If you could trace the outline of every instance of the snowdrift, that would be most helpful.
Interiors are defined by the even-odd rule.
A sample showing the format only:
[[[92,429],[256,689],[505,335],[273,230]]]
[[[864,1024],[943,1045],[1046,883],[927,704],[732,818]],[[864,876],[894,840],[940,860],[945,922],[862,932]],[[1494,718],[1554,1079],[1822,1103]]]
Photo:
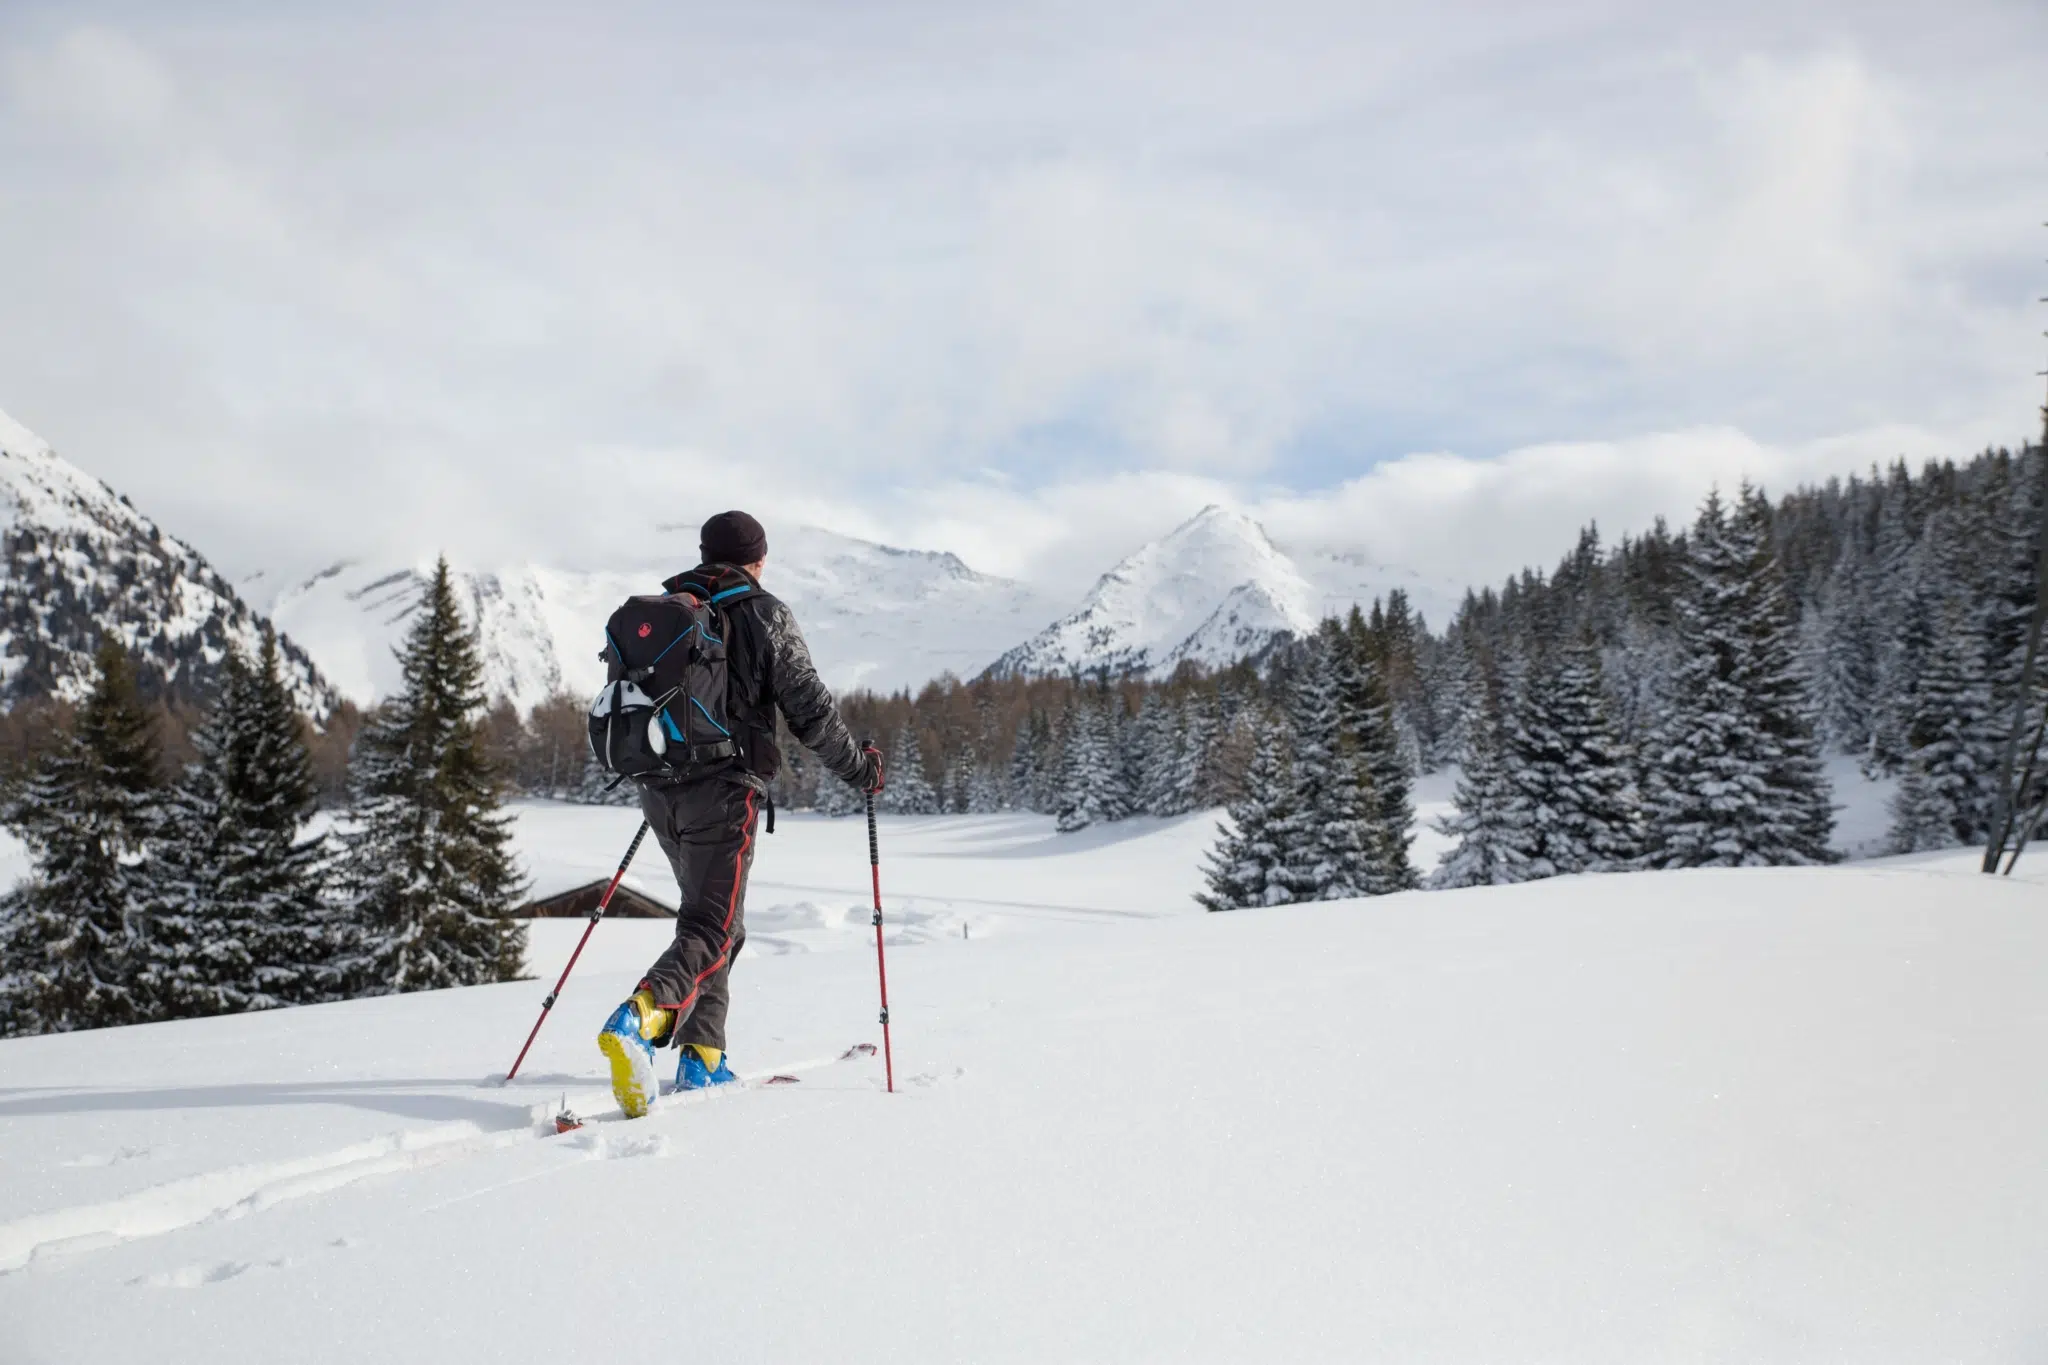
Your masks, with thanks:
[[[1049,873],[1022,830],[979,850],[967,821],[926,824],[920,898],[1085,904],[1093,876],[1129,914],[1015,915],[1012,933],[907,936],[891,957],[900,1094],[883,1095],[878,1060],[832,1060],[875,1033],[872,966],[857,932],[783,924],[851,950],[749,955],[738,967],[733,1049],[742,1073],[796,1072],[799,1085],[668,1099],[645,1121],[609,1121],[593,1031],[634,970],[613,956],[573,981],[518,1084],[492,1085],[538,1007],[538,982],[0,1044],[0,1358],[10,1362],[480,1360],[609,1361],[652,1353],[715,1360],[2030,1360],[2048,1345],[2048,1084],[2039,1060],[2048,1048],[2048,885],[1975,877],[1961,857],[1829,869],[1631,875],[1207,916],[1185,912],[1182,887],[1143,892],[1147,840],[1100,840]],[[794,904],[767,884],[816,875],[821,914],[860,899],[859,866],[799,874],[768,846],[755,905]],[[562,1137],[547,1120],[565,1103],[593,1121]],[[816,838],[862,839],[857,825],[818,821]]]

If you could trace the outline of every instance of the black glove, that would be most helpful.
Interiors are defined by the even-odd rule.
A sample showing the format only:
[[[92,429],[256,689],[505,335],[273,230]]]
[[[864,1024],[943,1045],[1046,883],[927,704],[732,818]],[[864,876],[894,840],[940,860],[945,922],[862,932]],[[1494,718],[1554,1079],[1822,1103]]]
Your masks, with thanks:
[[[862,767],[860,775],[854,784],[857,789],[870,796],[879,795],[884,789],[884,766],[882,752],[871,742],[865,742],[861,748]]]

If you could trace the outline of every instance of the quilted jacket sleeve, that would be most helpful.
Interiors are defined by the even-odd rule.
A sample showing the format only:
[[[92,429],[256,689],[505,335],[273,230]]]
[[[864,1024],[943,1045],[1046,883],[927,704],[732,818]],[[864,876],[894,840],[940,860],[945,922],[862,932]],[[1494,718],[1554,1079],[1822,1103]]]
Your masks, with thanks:
[[[818,674],[807,645],[788,606],[776,598],[762,603],[761,619],[767,636],[767,690],[795,737],[816,755],[834,775],[850,783],[859,784],[865,767],[857,745],[839,713],[833,696]]]

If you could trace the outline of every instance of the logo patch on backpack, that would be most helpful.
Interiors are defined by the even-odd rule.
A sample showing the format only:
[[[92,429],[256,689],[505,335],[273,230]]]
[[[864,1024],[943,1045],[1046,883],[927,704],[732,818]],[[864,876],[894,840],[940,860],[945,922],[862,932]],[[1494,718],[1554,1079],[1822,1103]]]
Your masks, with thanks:
[[[649,637],[652,632],[652,624],[643,622],[639,627],[637,633],[638,637],[644,639]]]

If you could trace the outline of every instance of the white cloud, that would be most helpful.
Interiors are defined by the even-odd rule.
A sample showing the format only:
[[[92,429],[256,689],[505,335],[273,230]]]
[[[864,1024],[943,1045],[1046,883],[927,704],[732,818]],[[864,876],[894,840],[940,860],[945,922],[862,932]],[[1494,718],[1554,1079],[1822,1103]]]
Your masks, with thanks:
[[[1570,549],[1577,528],[1596,523],[1609,542],[1645,531],[1661,514],[1677,529],[1687,525],[1710,487],[1731,491],[1746,481],[1774,493],[1880,468],[1901,457],[1913,463],[1983,448],[2003,435],[1991,429],[1939,432],[1892,427],[1790,446],[1764,445],[1736,430],[1708,428],[1609,442],[1545,444],[1484,459],[1447,453],[1415,453],[1384,463],[1334,489],[1310,493],[1252,489],[1201,474],[1149,471],[1070,481],[1025,492],[982,480],[940,484],[899,494],[903,518],[863,521],[859,533],[902,542],[901,523],[918,526],[920,548],[952,548],[981,570],[1040,580],[1076,596],[1116,559],[1213,502],[1254,516],[1285,547],[1352,551],[1459,587],[1495,585],[1526,566],[1548,571]],[[814,520],[816,508],[791,507],[785,519]]]
[[[2048,15],[1984,0],[1937,12],[1853,3],[1697,6],[1319,3],[823,7],[777,1],[757,6],[600,7],[573,17],[474,4],[239,11],[137,4],[88,28],[22,8],[0,17],[0,255],[13,262],[0,344],[0,404],[232,566],[358,552],[601,558],[624,506],[679,523],[736,502],[897,542],[949,545],[987,568],[1077,578],[1211,499],[1259,511],[1285,536],[1363,539],[1381,557],[1483,579],[1554,554],[1582,519],[1619,529],[1689,512],[1699,488],[1739,464],[1780,485],[1797,469],[1889,456],[1893,429],[1967,443],[2025,435],[2037,399],[2038,93],[2048,69]]]

